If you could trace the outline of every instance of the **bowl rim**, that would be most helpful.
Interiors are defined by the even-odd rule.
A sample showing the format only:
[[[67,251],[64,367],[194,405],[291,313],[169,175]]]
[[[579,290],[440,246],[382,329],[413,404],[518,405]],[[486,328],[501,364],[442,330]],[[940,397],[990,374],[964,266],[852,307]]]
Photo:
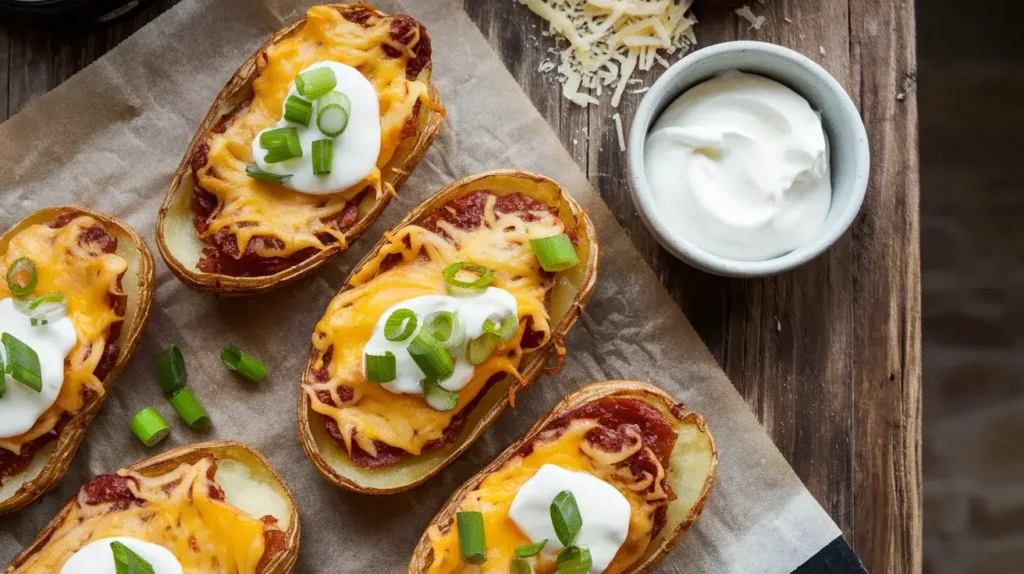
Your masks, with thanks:
[[[747,41],[730,41],[709,46],[693,52],[672,65],[656,80],[639,105],[630,128],[627,151],[631,195],[634,205],[647,227],[664,248],[678,258],[699,269],[722,276],[748,278],[770,276],[794,269],[821,255],[845,234],[860,211],[866,195],[870,173],[870,154],[866,130],[859,111],[850,96],[839,82],[820,65],[797,51],[767,42]],[[848,200],[841,206],[832,205],[829,210],[839,208],[837,218],[828,226],[823,225],[815,238],[790,252],[772,259],[757,261],[738,260],[714,255],[672,232],[669,226],[662,222],[650,194],[644,166],[643,152],[649,128],[668,104],[692,86],[678,92],[669,87],[678,77],[687,73],[698,63],[736,52],[756,53],[760,58],[782,60],[821,83],[843,111],[836,120],[848,125],[851,141],[847,142],[854,154],[852,186]],[[825,133],[833,142],[836,138],[834,130]]]

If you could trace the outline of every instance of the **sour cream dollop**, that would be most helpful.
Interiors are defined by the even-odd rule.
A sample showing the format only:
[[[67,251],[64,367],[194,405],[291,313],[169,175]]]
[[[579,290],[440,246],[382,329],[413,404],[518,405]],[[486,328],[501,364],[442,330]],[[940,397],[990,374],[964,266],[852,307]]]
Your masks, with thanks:
[[[652,128],[645,144],[645,170],[655,204],[675,234],[714,255],[742,261],[761,261],[781,256],[808,242],[826,219],[832,199],[827,142],[821,119],[804,98],[786,86],[764,77],[732,70],[689,89],[665,109]]]
[[[395,393],[423,395],[421,381],[425,376],[407,350],[409,344],[423,326],[426,319],[439,312],[447,311],[458,314],[458,321],[465,330],[465,338],[462,344],[449,350],[454,360],[454,372],[450,378],[440,382],[441,387],[451,391],[459,391],[471,380],[475,368],[466,357],[466,349],[469,341],[482,336],[484,321],[489,318],[503,318],[517,314],[517,302],[512,294],[500,288],[488,287],[485,291],[477,295],[461,297],[442,295],[429,295],[412,298],[395,305],[386,310],[376,324],[369,341],[364,348],[363,369],[365,375],[365,354],[382,355],[389,350],[396,357],[396,380],[381,385],[386,389]],[[390,341],[385,337],[384,328],[388,317],[397,309],[408,309],[414,312],[417,318],[417,329],[409,338],[398,342]]]
[[[0,438],[9,438],[28,432],[40,417],[55,401],[61,390],[64,379],[64,361],[75,345],[77,336],[73,323],[68,317],[52,320],[47,325],[31,326],[30,318],[16,309],[14,298],[0,299],[0,334],[9,333],[35,351],[39,358],[42,389],[40,393],[22,384],[9,375],[4,375],[6,389],[0,400]],[[0,355],[4,360],[4,365],[8,365],[9,361],[4,346],[0,344]]]
[[[61,569],[60,574],[117,574],[112,551],[110,546],[111,542],[120,542],[148,562],[153,568],[155,574],[183,574],[183,568],[176,556],[168,550],[162,546],[147,542],[131,537],[112,537],[96,540],[86,545],[71,556]]]
[[[314,101],[313,114],[307,127],[284,119],[284,105],[289,95],[300,97],[294,83],[282,102],[281,119],[274,125],[258,133],[251,144],[253,158],[260,169],[273,174],[293,176],[283,181],[282,185],[303,193],[319,195],[338,193],[362,181],[375,168],[381,145],[381,129],[378,94],[374,86],[356,68],[329,60],[308,66],[303,72],[323,67],[330,68],[335,74],[337,83],[335,89],[348,97],[351,103],[350,116],[345,131],[333,138],[329,138],[320,131],[316,121],[317,107]],[[302,157],[269,164],[264,161],[267,151],[260,146],[260,135],[266,131],[283,127],[295,127],[298,132],[302,150]],[[326,175],[314,175],[312,163],[312,143],[318,139],[333,139],[333,155],[331,173]]]
[[[553,558],[564,548],[559,541],[551,521],[550,506],[557,494],[565,490],[572,492],[580,512],[582,525],[576,540],[577,546],[585,546],[590,550],[592,561],[591,574],[599,574],[606,569],[626,539],[630,523],[631,507],[627,499],[613,486],[589,473],[572,471],[556,465],[544,464],[520,489],[509,508],[509,517],[532,543],[548,540],[542,552]]]

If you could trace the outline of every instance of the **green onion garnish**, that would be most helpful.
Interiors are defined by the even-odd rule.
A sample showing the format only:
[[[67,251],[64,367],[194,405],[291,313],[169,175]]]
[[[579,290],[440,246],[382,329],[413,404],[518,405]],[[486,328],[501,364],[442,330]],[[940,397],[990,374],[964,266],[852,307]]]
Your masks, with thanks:
[[[67,301],[67,298],[65,294],[58,292],[51,292],[35,298],[30,301],[27,307],[30,311],[38,309],[42,304],[55,303],[61,305],[66,305]]]
[[[7,363],[5,373],[32,390],[41,393],[42,387],[41,370],[38,355],[33,349],[9,333],[3,333],[1,340],[6,352]]]
[[[6,374],[4,361],[2,353],[0,356],[0,399],[4,396],[6,389]]]
[[[500,337],[493,333],[483,333],[480,337],[471,340],[467,346],[467,360],[473,365],[480,365],[492,354],[500,341]]]
[[[441,311],[427,318],[426,324],[435,340],[446,349],[450,349],[458,346],[462,344],[465,338],[465,331],[459,320],[458,312]]]
[[[181,388],[170,399],[173,408],[182,420],[184,420],[189,427],[200,430],[204,430],[210,426],[211,422],[209,415],[205,409],[188,388]]]
[[[464,262],[460,262],[449,265],[442,272],[449,294],[456,296],[474,295],[483,292],[493,281],[493,272],[485,266]],[[462,279],[467,275],[473,275],[474,279]]]
[[[429,379],[422,379],[421,386],[425,400],[432,409],[439,411],[449,411],[454,409],[457,405],[459,397],[457,393],[444,388],[436,381]]]
[[[165,396],[169,397],[179,390],[185,387],[187,382],[187,373],[183,356],[179,348],[175,345],[170,345],[161,354],[158,358],[157,366],[160,383],[161,388]]]
[[[550,516],[557,536],[562,545],[568,547],[573,543],[582,525],[582,519],[574,496],[570,490],[563,490],[557,494],[550,506]]]
[[[408,309],[396,309],[388,318],[385,323],[384,332],[385,338],[390,341],[395,342],[403,341],[412,335],[416,328],[418,323],[417,318],[414,312]]]
[[[454,362],[444,347],[440,345],[426,329],[421,329],[419,333],[412,339],[408,347],[408,352],[427,378],[437,381],[442,381],[450,377],[454,370]]]
[[[396,377],[396,359],[394,354],[390,351],[385,351],[384,355],[365,354],[366,375],[369,382],[380,383],[385,383],[393,381]]]
[[[592,566],[592,560],[590,552],[587,547],[577,546],[569,546],[559,553],[557,560],[558,567],[557,574],[588,574]]]
[[[333,140],[329,139],[315,140],[312,144],[312,166],[314,175],[328,175],[331,173],[333,156]]]
[[[263,160],[267,163],[275,163],[295,158],[302,157],[302,152],[301,143],[298,134],[297,129],[293,127],[285,127],[270,130],[263,132],[260,136],[260,146],[268,152]]]
[[[6,277],[7,285],[10,292],[16,297],[25,297],[32,293],[36,286],[38,281],[38,277],[35,264],[30,258],[23,257],[16,260],[9,268]]]
[[[110,545],[113,555],[116,574],[154,574],[154,569],[151,564],[120,542],[114,541]]]
[[[135,415],[130,425],[133,432],[145,446],[151,447],[163,440],[170,432],[169,427],[159,413],[154,408],[146,408]]]
[[[486,544],[485,540],[483,516],[481,512],[472,511],[468,512],[457,512],[456,517],[456,523],[458,532],[460,552],[463,561],[468,564],[478,565],[486,562]]]
[[[530,239],[530,243],[536,257],[545,271],[552,272],[564,271],[577,265],[580,261],[569,237],[565,233],[557,235],[538,239]]]
[[[313,103],[293,95],[286,99],[285,105],[284,118],[288,121],[297,123],[307,127],[312,116]]]
[[[281,184],[286,180],[293,176],[290,174],[280,175],[267,172],[262,170],[256,165],[246,165],[246,174],[250,177],[259,181],[276,184]]]
[[[300,95],[311,100],[329,92],[335,88],[337,80],[334,72],[328,67],[321,67],[303,72],[298,75],[295,80],[296,89]]]
[[[221,351],[220,357],[223,363],[231,370],[255,382],[259,382],[263,380],[267,373],[267,368],[265,364],[234,345],[229,345]]]
[[[330,91],[317,99],[317,126],[324,135],[332,138],[341,134],[346,128],[349,121],[351,109],[351,102],[345,94],[337,91]]]
[[[498,336],[501,341],[508,341],[514,336],[518,329],[519,324],[517,316],[513,314],[508,316],[499,323],[489,318],[486,319],[483,326],[484,333],[492,333]]]
[[[34,327],[48,324],[50,320],[65,314],[67,309],[67,297],[63,293],[55,292],[51,292],[35,298],[27,302],[19,301],[15,301],[16,308],[21,312],[30,317],[30,325]]]
[[[528,561],[523,558],[515,558],[510,563],[510,574],[532,574],[532,570]]]
[[[514,551],[516,557],[527,558],[532,557],[540,553],[543,549],[548,541],[547,539],[531,544],[518,546]]]

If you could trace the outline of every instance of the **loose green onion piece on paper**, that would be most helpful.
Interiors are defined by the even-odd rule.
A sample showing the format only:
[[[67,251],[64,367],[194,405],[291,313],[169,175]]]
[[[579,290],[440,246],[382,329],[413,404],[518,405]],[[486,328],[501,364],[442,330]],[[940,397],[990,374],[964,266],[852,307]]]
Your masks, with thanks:
[[[262,182],[277,184],[281,184],[293,176],[290,174],[283,175],[266,172],[262,170],[256,165],[246,165],[246,173],[249,177]]]
[[[1,340],[6,352],[6,366],[5,373],[27,387],[37,392],[41,392],[42,388],[41,369],[37,352],[29,346],[9,333],[3,333]]]
[[[550,514],[553,526],[557,536],[562,545],[567,547],[573,544],[582,524],[582,519],[574,496],[570,490],[563,490],[556,495],[550,506]]]
[[[454,363],[447,350],[434,339],[427,329],[421,329],[419,333],[413,338],[408,347],[408,351],[427,379],[442,381],[450,377],[454,371]]]
[[[349,121],[351,110],[351,103],[349,98],[343,93],[336,91],[330,91],[317,99],[317,125],[320,131],[325,135],[332,138],[341,134],[346,128]]]
[[[523,558],[515,558],[510,563],[510,574],[532,574],[532,570],[528,561]]]
[[[302,157],[302,152],[301,143],[298,134],[297,129],[293,127],[284,127],[270,130],[263,132],[260,136],[260,146],[268,152],[264,158],[265,163],[276,163],[287,160]]]
[[[160,442],[169,434],[170,430],[166,422],[156,410],[152,408],[145,408],[134,416],[130,425],[133,432],[145,446],[151,447]]]
[[[394,354],[390,351],[385,351],[384,355],[375,355],[367,353],[365,355],[366,374],[368,382],[381,383],[385,383],[394,381],[397,375],[396,370],[396,359]]]
[[[478,565],[486,562],[486,546],[483,516],[481,512],[471,511],[469,512],[457,512],[456,517],[456,523],[459,539],[460,553],[463,561],[468,564]]]
[[[565,233],[557,235],[538,239],[530,239],[530,243],[536,257],[545,271],[552,272],[563,271],[574,267],[580,262],[575,249],[569,237]]]
[[[333,140],[329,139],[315,140],[312,144],[312,166],[314,175],[328,175],[331,173],[333,157]]]
[[[556,574],[588,574],[592,566],[592,558],[588,548],[580,546],[569,546],[560,552],[557,558],[558,569]]]
[[[493,281],[493,275],[492,270],[484,266],[465,262],[459,262],[447,266],[442,272],[449,294],[456,296],[462,296],[475,295],[483,292]]]
[[[113,554],[116,574],[155,574],[154,569],[151,564],[120,542],[115,541],[110,543],[111,550]]]
[[[211,425],[211,420],[209,415],[205,409],[188,388],[182,388],[169,398],[174,409],[181,419],[190,427],[199,430],[203,430],[207,428]]]
[[[451,349],[463,344],[465,337],[465,331],[459,320],[458,313],[449,311],[442,311],[432,315],[427,319],[426,323],[435,339],[442,346],[447,349]]]
[[[430,379],[422,379],[421,384],[425,400],[432,409],[443,412],[455,409],[458,403],[458,394],[442,387],[438,382]]]
[[[267,369],[266,365],[243,350],[233,345],[229,345],[221,351],[220,357],[223,363],[231,370],[255,382],[259,382],[263,380],[267,373]]]
[[[285,105],[284,118],[288,121],[300,124],[307,127],[312,116],[313,108],[313,103],[293,95],[286,99]]]
[[[337,81],[334,71],[327,67],[321,67],[303,72],[298,75],[295,80],[296,89],[301,96],[311,100],[315,99],[329,92],[335,88]]]
[[[175,345],[169,345],[161,354],[158,358],[157,366],[161,389],[166,396],[169,397],[179,390],[185,387],[187,383],[187,373],[183,356],[179,348]]]
[[[38,282],[38,277],[35,263],[29,258],[23,257],[14,261],[8,270],[6,277],[8,289],[15,297],[26,297],[32,293],[36,287]]]
[[[518,317],[513,314],[505,318],[499,323],[489,318],[486,319],[483,326],[484,333],[492,333],[498,336],[501,341],[507,341],[513,338],[517,331],[519,326]]]
[[[489,333],[485,332],[479,337],[470,341],[467,347],[467,359],[471,365],[480,365],[492,354],[500,341],[500,337],[493,333]]]
[[[408,309],[396,309],[388,318],[385,323],[384,334],[386,339],[393,342],[400,342],[405,340],[411,336],[416,329],[418,322],[417,318],[414,312]]]
[[[525,545],[521,545],[515,548],[514,552],[515,556],[522,558],[527,558],[532,557],[540,553],[548,542],[548,540],[546,539],[536,543]]]

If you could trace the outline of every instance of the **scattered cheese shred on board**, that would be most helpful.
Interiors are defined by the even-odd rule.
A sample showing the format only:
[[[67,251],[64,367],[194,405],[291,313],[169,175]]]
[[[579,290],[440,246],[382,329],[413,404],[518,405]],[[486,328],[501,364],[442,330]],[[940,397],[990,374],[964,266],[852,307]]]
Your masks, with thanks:
[[[766,20],[765,16],[756,16],[749,6],[745,5],[740,8],[736,9],[735,13],[746,20],[750,25],[750,29],[759,30],[765,21]]]
[[[612,106],[616,108],[635,70],[649,71],[655,63],[668,67],[669,61],[662,53],[681,57],[697,42],[692,29],[697,20],[688,13],[692,0],[517,0],[549,23],[549,32],[556,33],[565,40],[558,51],[560,64],[557,69],[565,97],[580,106],[596,104],[605,87],[612,87]]]
[[[621,116],[618,112],[613,115],[613,119],[615,124],[620,151],[625,152],[626,148]]]

